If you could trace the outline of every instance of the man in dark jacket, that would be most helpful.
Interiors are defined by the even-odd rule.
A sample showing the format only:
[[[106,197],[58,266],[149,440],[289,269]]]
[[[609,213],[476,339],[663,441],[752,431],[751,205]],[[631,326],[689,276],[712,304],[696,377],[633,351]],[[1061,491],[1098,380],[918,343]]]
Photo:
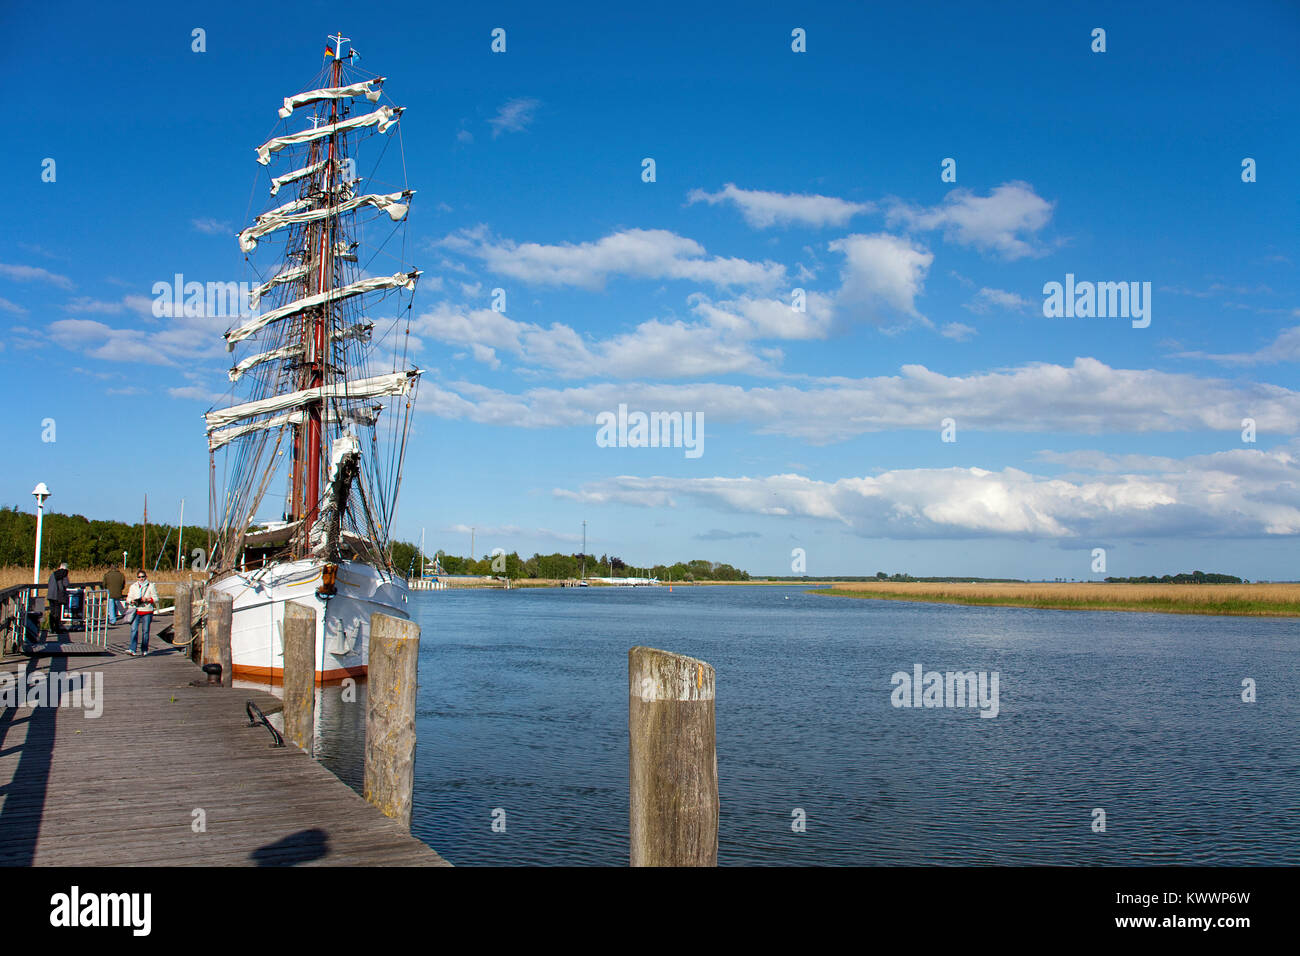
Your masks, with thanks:
[[[121,602],[123,598],[123,591],[126,585],[125,577],[120,569],[113,567],[104,576],[102,583],[104,587],[108,592],[108,617],[110,625],[115,625],[122,613],[121,608]]]
[[[62,625],[63,612],[69,600],[67,583],[68,579],[68,565],[64,561],[51,575],[47,586],[46,607],[50,616],[50,633],[56,634],[65,632]]]

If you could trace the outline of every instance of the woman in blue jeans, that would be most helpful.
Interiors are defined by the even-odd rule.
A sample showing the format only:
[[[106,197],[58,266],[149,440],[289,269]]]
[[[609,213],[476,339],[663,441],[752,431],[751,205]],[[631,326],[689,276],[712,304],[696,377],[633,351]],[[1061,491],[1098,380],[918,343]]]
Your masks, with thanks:
[[[146,572],[142,569],[137,572],[137,581],[130,587],[127,597],[127,604],[134,612],[131,628],[131,638],[129,652],[131,656],[137,656],[137,633],[143,631],[139,654],[147,655],[150,629],[153,613],[158,603],[158,595],[155,587],[147,578]]]

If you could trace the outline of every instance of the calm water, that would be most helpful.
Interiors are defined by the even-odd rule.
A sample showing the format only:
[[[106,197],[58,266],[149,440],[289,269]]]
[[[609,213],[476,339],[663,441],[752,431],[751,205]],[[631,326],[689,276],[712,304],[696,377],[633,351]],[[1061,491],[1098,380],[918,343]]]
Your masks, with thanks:
[[[725,864],[1300,864],[1300,621],[925,605],[810,596],[794,586],[421,592],[411,596],[422,631],[414,832],[456,864],[625,864],[627,859],[627,648],[642,643],[706,659],[717,669],[717,747],[721,798],[720,861]],[[895,709],[890,702],[892,673],[924,669],[999,671],[1000,715],[983,720],[976,709]],[[364,709],[326,698],[322,761],[358,787]],[[1258,702],[1241,702],[1241,681],[1249,676],[1258,682]],[[807,812],[807,832],[790,829],[794,807]],[[1107,833],[1093,833],[1092,810],[1105,809]],[[493,809],[505,809],[506,833],[491,830]]]

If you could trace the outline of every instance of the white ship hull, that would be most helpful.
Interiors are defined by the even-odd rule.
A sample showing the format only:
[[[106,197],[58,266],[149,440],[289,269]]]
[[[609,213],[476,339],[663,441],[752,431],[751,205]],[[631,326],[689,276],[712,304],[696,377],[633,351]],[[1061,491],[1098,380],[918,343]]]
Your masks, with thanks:
[[[377,612],[408,620],[406,580],[383,573],[363,562],[343,561],[338,566],[335,595],[318,597],[323,561],[314,558],[276,564],[253,572],[234,573],[214,583],[210,588],[233,596],[231,642],[233,676],[275,682],[283,679],[283,627],[285,602],[296,602],[312,608],[316,614],[316,681],[320,683],[367,674],[371,615]]]

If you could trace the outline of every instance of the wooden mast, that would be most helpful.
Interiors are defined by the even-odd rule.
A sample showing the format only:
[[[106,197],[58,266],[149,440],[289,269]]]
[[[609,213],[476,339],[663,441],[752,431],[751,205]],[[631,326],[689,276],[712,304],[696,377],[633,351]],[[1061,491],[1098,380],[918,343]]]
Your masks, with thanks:
[[[291,487],[291,520],[301,519],[299,556],[306,551],[307,534],[318,518],[324,443],[323,428],[324,410],[322,400],[305,405],[306,421],[293,427],[293,467]],[[302,321],[302,336],[304,363],[299,388],[320,388],[325,382],[330,319],[328,302]],[[333,288],[333,247],[335,231],[333,216],[321,220],[308,240],[308,262],[315,266],[309,290],[313,295]],[[328,137],[320,183],[321,192],[327,209],[334,202],[338,159],[337,132]],[[342,59],[341,44],[348,40],[340,31],[334,40],[333,60],[329,85],[336,87],[341,84]],[[329,122],[333,126],[339,119],[338,100],[331,100]],[[319,145],[313,141],[309,155],[309,165],[320,161]]]
[[[307,406],[305,459],[306,463],[304,530],[309,530],[318,518],[323,450],[323,402],[317,401]],[[313,317],[308,326],[307,350],[309,374],[308,388],[323,386],[327,360],[326,349],[329,306],[326,302]],[[333,216],[321,221],[317,234],[317,274],[314,292],[321,293],[333,287],[333,251],[334,223]],[[337,133],[332,133],[329,138],[322,179],[322,185],[327,206],[333,202],[336,177]],[[341,44],[347,40],[340,31],[336,37],[330,86],[336,87],[341,84]],[[338,100],[330,100],[330,125],[338,122]]]

